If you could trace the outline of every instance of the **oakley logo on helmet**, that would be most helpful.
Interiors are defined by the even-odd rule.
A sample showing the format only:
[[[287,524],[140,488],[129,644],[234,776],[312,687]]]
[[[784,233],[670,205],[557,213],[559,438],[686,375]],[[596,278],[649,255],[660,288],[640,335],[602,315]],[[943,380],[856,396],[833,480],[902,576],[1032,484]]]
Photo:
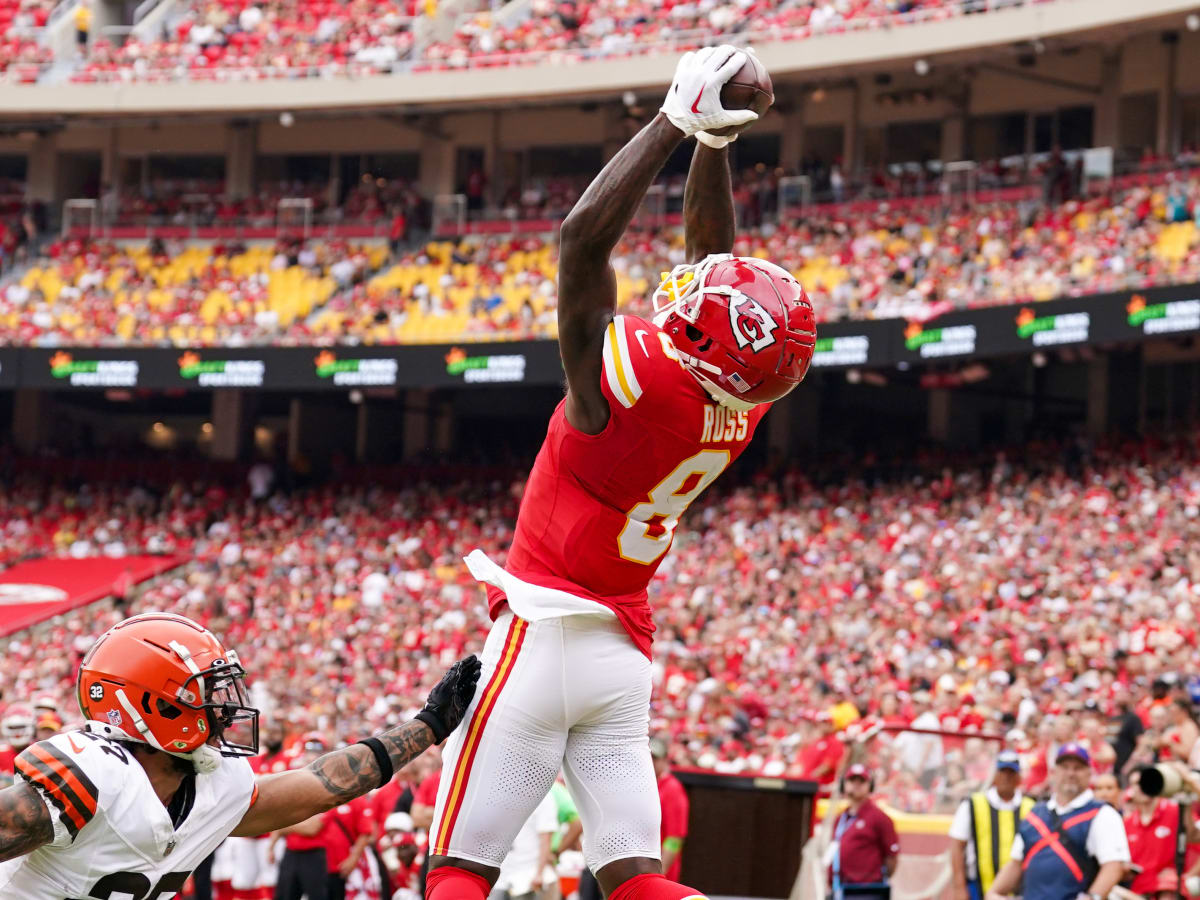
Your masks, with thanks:
[[[758,352],[775,343],[774,332],[779,325],[754,298],[736,291],[730,298],[728,307],[731,329],[739,347],[743,349],[750,347],[753,352]]]
[[[104,697],[104,690],[103,685],[97,682],[92,684],[89,688],[89,698],[94,701],[101,701]]]

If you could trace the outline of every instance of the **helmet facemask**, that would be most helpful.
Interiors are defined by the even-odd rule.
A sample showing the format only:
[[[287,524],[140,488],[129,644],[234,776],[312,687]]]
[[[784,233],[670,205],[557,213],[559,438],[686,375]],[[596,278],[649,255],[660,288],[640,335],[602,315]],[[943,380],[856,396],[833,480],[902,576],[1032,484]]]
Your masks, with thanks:
[[[256,755],[259,751],[259,711],[250,705],[244,682],[246,674],[234,650],[229,650],[226,659],[215,660],[208,668],[199,671],[187,650],[180,645],[174,643],[171,648],[178,653],[193,672],[177,693],[177,704],[187,709],[204,713],[219,751],[223,756],[243,757]]]

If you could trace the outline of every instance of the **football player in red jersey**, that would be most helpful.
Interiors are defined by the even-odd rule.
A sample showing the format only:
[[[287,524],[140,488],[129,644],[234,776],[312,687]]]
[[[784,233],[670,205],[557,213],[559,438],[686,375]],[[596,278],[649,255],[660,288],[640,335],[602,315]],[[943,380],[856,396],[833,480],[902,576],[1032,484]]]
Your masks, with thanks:
[[[734,211],[726,146],[734,136],[725,131],[756,119],[752,111],[722,109],[720,90],[746,61],[746,54],[724,45],[683,56],[661,113],[616,155],[589,187],[560,229],[559,342],[568,384],[528,480],[513,541],[503,568],[476,550],[466,559],[470,570],[487,588],[494,625],[485,648],[481,684],[460,730],[446,746],[433,823],[427,897],[440,900],[484,899],[519,828],[562,771],[582,817],[585,857],[607,897],[617,900],[676,900],[700,895],[661,876],[659,802],[648,740],[652,622],[646,587],[670,546],[675,528],[689,505],[743,452],[770,403],[792,390],[806,374],[815,344],[814,313],[802,287],[788,272],[763,260],[733,257]],[[676,268],[655,294],[655,320],[616,314],[616,284],[609,258],[658,172],[683,139],[698,138],[685,193],[687,264]]]

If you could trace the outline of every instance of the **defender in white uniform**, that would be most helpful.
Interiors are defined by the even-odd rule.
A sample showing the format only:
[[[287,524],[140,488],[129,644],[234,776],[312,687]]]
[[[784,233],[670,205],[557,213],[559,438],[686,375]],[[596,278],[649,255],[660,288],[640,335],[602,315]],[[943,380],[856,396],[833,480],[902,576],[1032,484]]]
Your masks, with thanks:
[[[65,733],[30,747],[17,760],[17,777],[36,789],[53,822],[53,839],[27,856],[0,864],[0,896],[47,900],[60,900],[64,897],[158,900],[180,891],[190,872],[241,822],[256,798],[255,778],[245,758],[222,758],[215,772],[184,776],[168,807],[160,801],[148,773],[120,743],[87,731]]]
[[[257,752],[257,710],[245,704],[244,672],[235,654],[199,625],[181,616],[151,613],[123,621],[100,638],[81,664],[77,693],[88,726],[29,746],[16,760],[17,784],[0,791],[0,897],[24,900],[165,900],[181,891],[191,871],[229,835],[253,836],[303,821],[387,783],[394,772],[455,729],[473,695],[480,665],[474,656],[456,663],[437,685],[415,720],[316,760],[309,767],[255,778],[246,757]],[[238,729],[245,729],[248,740],[236,740]]]

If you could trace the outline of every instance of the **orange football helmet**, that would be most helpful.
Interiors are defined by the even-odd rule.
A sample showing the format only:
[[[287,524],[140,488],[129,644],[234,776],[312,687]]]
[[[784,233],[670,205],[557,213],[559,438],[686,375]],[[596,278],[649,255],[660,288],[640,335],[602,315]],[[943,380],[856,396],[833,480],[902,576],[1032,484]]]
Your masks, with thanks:
[[[77,680],[77,698],[84,717],[111,736],[143,743],[174,755],[189,755],[209,745],[228,756],[250,756],[258,753],[258,710],[248,704],[244,686],[245,671],[234,650],[226,649],[212,633],[187,617],[163,613],[148,613],[123,620],[101,636],[82,661]],[[240,743],[232,740],[228,732],[234,726],[248,731],[249,739]]]

